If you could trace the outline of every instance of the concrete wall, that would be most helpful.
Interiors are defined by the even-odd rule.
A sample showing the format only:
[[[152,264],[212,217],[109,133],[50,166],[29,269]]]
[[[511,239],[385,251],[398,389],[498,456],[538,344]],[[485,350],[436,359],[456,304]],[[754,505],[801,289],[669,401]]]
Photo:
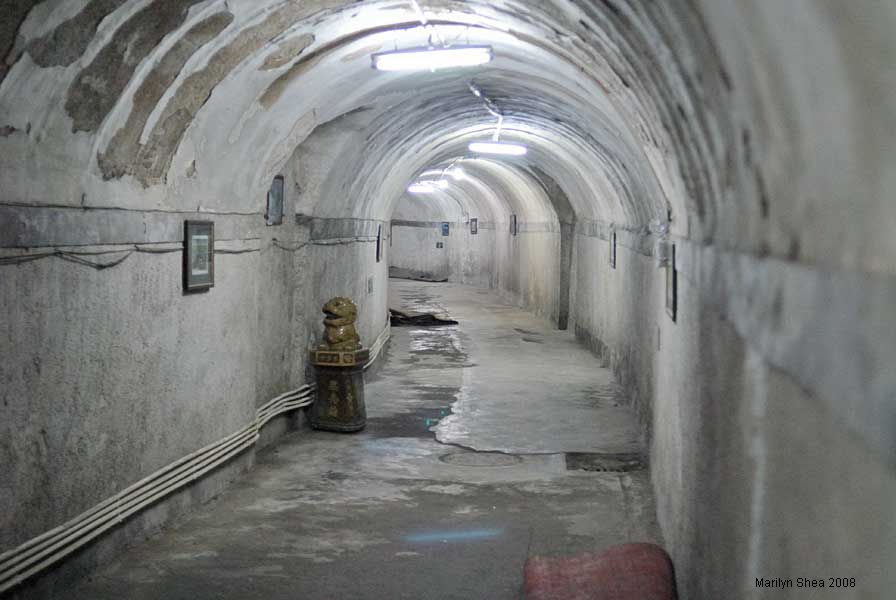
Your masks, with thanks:
[[[391,266],[399,276],[408,276],[425,280],[444,281],[451,280],[450,254],[458,254],[456,248],[461,237],[457,229],[463,225],[459,223],[449,223],[449,236],[443,236],[441,222],[397,221],[392,220],[391,224],[392,236]]]
[[[474,286],[494,288],[515,303],[556,322],[559,311],[560,277],[559,235],[553,232],[524,231],[515,236],[503,231],[498,231],[493,223],[480,223],[477,235],[470,234],[469,223],[450,223],[450,236],[444,237],[441,233],[441,222],[423,222],[393,221],[392,266],[429,279],[442,279]],[[444,243],[444,249],[436,248],[436,243]]]
[[[892,357],[896,352],[894,149],[896,12],[891,3],[708,1],[679,2],[470,0],[427,4],[444,18],[443,35],[493,45],[496,59],[475,80],[509,116],[501,138],[529,145],[526,160],[470,161],[469,176],[447,194],[461,212],[451,222],[480,217],[480,236],[449,245],[449,266],[460,280],[491,285],[549,318],[559,318],[568,281],[570,326],[612,366],[626,386],[646,428],[662,524],[684,598],[755,598],[754,577],[855,575],[862,586],[839,597],[881,596],[893,587],[896,427]],[[372,235],[389,220],[408,183],[425,170],[468,161],[467,144],[493,134],[495,118],[468,89],[469,76],[450,72],[387,76],[370,69],[369,53],[394,46],[397,26],[408,48],[429,41],[410,4],[385,1],[146,2],[18,2],[0,22],[0,245],[2,249],[0,369],[0,544],[4,549],[60,522],[119,487],[243,423],[259,403],[304,379],[304,355],[319,333],[319,306],[332,294],[352,294],[361,306],[360,330],[367,345],[385,322],[386,260],[376,264]],[[182,296],[178,254],[150,254],[179,244],[184,218],[214,218],[221,239],[217,287],[207,295]],[[651,255],[657,240],[676,243],[681,271],[678,319],[672,323],[663,307],[664,277]],[[288,176],[288,223],[272,229],[263,226],[264,192],[279,171]],[[107,261],[136,248],[121,265],[100,271],[69,261],[77,249],[82,260]],[[569,277],[553,270],[563,247],[574,254]],[[610,228],[618,233],[617,269],[606,264]],[[45,251],[58,255],[16,265],[9,259]],[[520,215],[520,235],[507,234],[509,214]]]
[[[96,239],[96,243],[68,248],[81,254],[80,259],[100,263],[127,257],[121,264],[100,271],[56,256],[3,267],[0,288],[2,322],[0,374],[3,417],[0,422],[3,477],[0,486],[0,546],[7,550],[72,518],[144,476],[253,422],[256,406],[304,383],[304,346],[295,347],[305,325],[294,320],[296,304],[306,305],[300,295],[308,286],[308,252],[288,252],[274,246],[261,218],[207,216],[217,222],[215,287],[207,293],[183,294],[179,235],[185,219],[196,215],[155,215],[100,211],[81,222],[63,219],[40,220],[41,208],[7,207],[2,209],[3,240],[10,245],[10,236],[29,248],[6,253],[8,257],[45,253],[46,247]],[[251,451],[234,469],[227,467],[191,494],[173,496],[170,506],[129,524],[128,535],[139,539],[196,502],[212,497],[252,462]],[[277,228],[283,242],[308,236],[301,226]],[[129,239],[127,219],[136,219],[145,235]],[[85,566],[115,551],[107,547],[86,557]],[[13,231],[16,223],[46,224]],[[124,241],[141,242],[140,252]]]
[[[520,187],[518,197],[512,197],[513,204],[500,202],[496,197],[460,198],[460,215],[456,204],[443,202],[427,197],[403,196],[396,205],[392,220],[393,242],[390,255],[391,265],[413,275],[431,279],[443,279],[469,285],[493,288],[515,303],[531,310],[556,323],[560,312],[561,267],[559,226],[556,213],[549,207],[546,190]],[[517,236],[510,233],[510,211],[519,212]],[[536,219],[544,216],[545,209],[552,220],[539,222],[527,219],[533,212]],[[477,234],[471,234],[469,218],[478,218]],[[441,222],[449,222],[449,236],[442,236]],[[492,208],[486,211],[474,201],[484,203],[491,200]],[[497,214],[499,220],[493,221],[487,218]],[[443,248],[436,248],[437,243],[445,244]]]
[[[889,589],[893,575],[885,566],[896,558],[892,500],[896,486],[890,465],[849,426],[844,396],[833,398],[820,364],[808,356],[812,341],[793,346],[793,362],[783,362],[768,349],[801,328],[821,337],[844,327],[857,307],[855,297],[834,301],[837,279],[785,261],[756,261],[752,267],[766,274],[759,289],[755,280],[717,284],[734,262],[712,268],[715,250],[680,243],[678,250],[678,313],[674,322],[665,310],[665,271],[649,253],[651,244],[640,236],[618,232],[617,267],[611,269],[606,231],[592,235],[583,227],[577,236],[573,299],[573,328],[617,373],[639,411],[650,443],[650,458],[661,523],[678,571],[681,597],[766,597],[755,585],[755,577],[857,577],[859,589],[834,592],[838,597],[878,597],[867,591]],[[759,328],[743,319],[744,300],[776,323]],[[780,591],[780,597],[801,597],[805,590]],[[851,281],[854,285],[869,286],[871,282]]]

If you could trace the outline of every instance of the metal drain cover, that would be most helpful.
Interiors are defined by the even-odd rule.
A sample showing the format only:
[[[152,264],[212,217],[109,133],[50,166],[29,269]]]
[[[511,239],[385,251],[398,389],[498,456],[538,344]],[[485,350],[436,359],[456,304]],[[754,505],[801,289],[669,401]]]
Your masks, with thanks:
[[[476,467],[502,467],[515,465],[521,463],[522,459],[518,456],[493,452],[461,452],[446,454],[440,457],[440,460],[445,463],[457,466]]]
[[[567,470],[576,470],[602,472],[627,472],[644,469],[645,465],[639,453],[565,453]]]

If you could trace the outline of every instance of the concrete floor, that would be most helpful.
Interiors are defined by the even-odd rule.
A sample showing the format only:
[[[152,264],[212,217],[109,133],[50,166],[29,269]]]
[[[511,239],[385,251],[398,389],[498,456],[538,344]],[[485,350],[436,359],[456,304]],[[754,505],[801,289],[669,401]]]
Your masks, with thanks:
[[[221,496],[159,537],[136,547],[71,592],[74,599],[199,600],[208,598],[321,599],[519,599],[523,564],[529,555],[558,555],[590,551],[626,541],[659,541],[648,471],[599,472],[574,468],[614,465],[605,452],[629,458],[638,451],[635,418],[620,402],[620,393],[609,372],[566,332],[555,331],[537,317],[507,304],[489,291],[459,286],[392,280],[393,306],[444,313],[461,322],[459,326],[433,329],[397,328],[384,361],[367,379],[368,426],[364,432],[353,435],[301,431],[262,455],[256,469]]]

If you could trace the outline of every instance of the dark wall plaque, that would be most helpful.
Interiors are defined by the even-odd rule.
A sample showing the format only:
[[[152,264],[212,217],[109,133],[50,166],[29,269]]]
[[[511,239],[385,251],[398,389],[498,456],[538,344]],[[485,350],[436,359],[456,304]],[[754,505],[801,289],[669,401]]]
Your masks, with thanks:
[[[668,314],[674,323],[677,319],[677,280],[676,257],[676,249],[674,243],[671,247],[671,253],[666,266],[666,294],[665,307]]]
[[[616,231],[611,231],[609,238],[609,265],[614,269],[616,268],[617,258],[617,236]]]
[[[378,225],[376,244],[376,261],[377,263],[381,262],[382,256],[383,245],[382,244],[382,224]]]
[[[284,177],[278,174],[274,179],[267,196],[266,221],[267,225],[279,225],[283,223],[284,201]]]
[[[214,223],[210,221],[203,221],[187,220],[185,225],[183,277],[184,281],[184,288],[186,292],[194,292],[205,291],[214,286]]]

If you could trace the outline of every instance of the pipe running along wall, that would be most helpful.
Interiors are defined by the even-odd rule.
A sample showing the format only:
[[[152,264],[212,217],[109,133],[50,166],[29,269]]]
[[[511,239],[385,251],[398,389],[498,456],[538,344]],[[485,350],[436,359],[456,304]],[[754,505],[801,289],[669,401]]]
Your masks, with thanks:
[[[888,77],[896,18],[893,7],[821,2],[435,0],[422,3],[429,21],[449,43],[492,44],[496,60],[479,70],[407,74],[372,71],[370,53],[428,43],[411,3],[397,1],[80,0],[76,2],[20,2],[0,27],[0,189],[2,337],[0,447],[3,475],[0,546],[11,549],[73,517],[144,476],[241,427],[267,399],[305,383],[305,354],[319,332],[319,305],[336,293],[358,300],[361,338],[369,345],[385,329],[389,245],[377,263],[375,245],[401,207],[406,187],[420,172],[466,157],[468,142],[491,137],[495,121],[468,89],[472,79],[506,114],[502,138],[529,146],[525,161],[471,161],[466,180],[437,200],[448,219],[469,219],[474,208],[495,225],[495,257],[474,247],[449,258],[460,280],[490,284],[574,331],[615,369],[639,411],[649,445],[661,523],[684,597],[751,597],[752,581],[788,564],[825,577],[847,571],[875,590],[895,583],[879,566],[893,561],[896,493],[894,378],[884,367],[896,348],[893,320],[896,210],[888,198],[896,177],[893,145],[896,84]],[[210,295],[182,296],[179,254],[137,254],[113,268],[96,270],[50,258],[22,263],[14,258],[40,249],[101,251],[179,243],[184,218],[213,218],[222,255]],[[675,244],[679,308],[673,320],[664,307],[666,277],[653,255],[658,242]],[[265,193],[277,173],[286,177],[286,223],[264,226]],[[521,235],[503,243],[499,237],[508,214],[519,214]],[[617,267],[608,265],[614,231]]]

